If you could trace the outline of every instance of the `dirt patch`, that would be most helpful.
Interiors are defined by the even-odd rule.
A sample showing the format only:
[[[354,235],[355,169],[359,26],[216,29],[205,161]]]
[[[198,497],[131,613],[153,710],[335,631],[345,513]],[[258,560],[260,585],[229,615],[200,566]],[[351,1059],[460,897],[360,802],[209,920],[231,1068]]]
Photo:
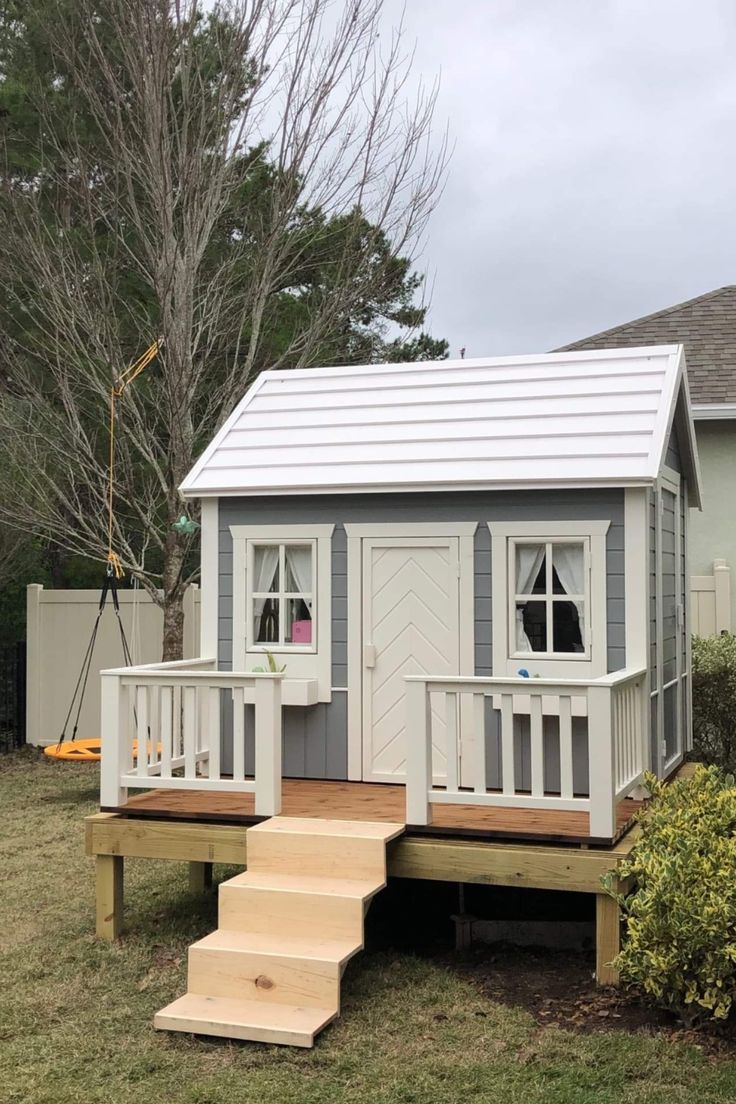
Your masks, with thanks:
[[[490,1000],[511,1007],[524,1008],[540,1025],[555,1024],[568,1030],[584,1033],[606,1032],[616,1030],[665,1036],[696,1046],[714,1057],[733,1058],[736,1053],[736,1022],[731,1021],[721,1029],[686,1030],[671,1014],[648,1007],[634,995],[618,989],[596,987],[594,979],[594,959],[589,953],[518,947],[496,944],[475,947],[469,952],[442,956],[449,968],[472,983]]]

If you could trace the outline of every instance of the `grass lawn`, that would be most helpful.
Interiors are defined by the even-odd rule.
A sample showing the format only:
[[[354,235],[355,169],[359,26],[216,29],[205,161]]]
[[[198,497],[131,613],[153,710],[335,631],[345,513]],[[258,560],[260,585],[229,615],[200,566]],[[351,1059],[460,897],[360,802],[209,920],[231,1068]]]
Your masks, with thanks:
[[[325,1032],[312,1052],[156,1033],[150,1024],[155,1010],[184,991],[186,946],[214,926],[214,900],[188,896],[184,865],[145,860],[127,862],[126,937],[115,946],[96,941],[93,933],[93,866],[83,853],[83,815],[96,810],[97,772],[91,765],[51,763],[30,751],[0,757],[0,1100],[5,1104],[329,1104],[452,1104],[467,1099],[505,1104],[575,1104],[635,1101],[639,1104],[732,1101],[736,1095],[736,1060],[717,1058],[670,1036],[610,1030],[582,1035],[539,1023],[522,1010],[490,1002],[472,983],[442,964],[395,953],[361,955],[346,974],[342,1018]]]

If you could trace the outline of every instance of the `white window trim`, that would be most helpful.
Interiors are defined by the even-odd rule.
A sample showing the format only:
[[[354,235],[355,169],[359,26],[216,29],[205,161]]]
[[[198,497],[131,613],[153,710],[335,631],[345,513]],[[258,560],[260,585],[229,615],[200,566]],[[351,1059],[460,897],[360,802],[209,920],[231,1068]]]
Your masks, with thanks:
[[[491,538],[493,669],[494,675],[515,675],[521,666],[528,668],[531,675],[570,677],[598,677],[607,674],[606,548],[606,537],[611,521],[580,521],[547,522],[488,522]],[[515,638],[515,597],[514,580],[509,569],[509,553],[515,542],[544,542],[577,539],[586,543],[589,558],[588,569],[586,626],[589,652],[575,654],[515,653],[510,645]]]
[[[318,683],[318,700],[329,702],[331,698],[332,637],[332,539],[335,525],[235,525],[230,527],[233,544],[233,596],[232,600],[233,670],[246,671],[263,662],[264,653],[269,652],[286,666],[285,677],[315,679]],[[311,543],[315,546],[313,604],[313,616],[316,626],[312,645],[276,644],[272,645],[256,644],[250,641],[252,627],[249,623],[250,603],[252,596],[249,577],[252,566],[252,550],[255,543]]]

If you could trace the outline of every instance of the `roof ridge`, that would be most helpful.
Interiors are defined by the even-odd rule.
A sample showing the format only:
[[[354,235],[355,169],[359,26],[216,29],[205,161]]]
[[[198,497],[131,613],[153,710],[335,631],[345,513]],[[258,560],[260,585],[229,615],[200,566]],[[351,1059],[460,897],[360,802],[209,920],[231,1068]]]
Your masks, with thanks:
[[[736,283],[720,287],[670,306],[610,327],[553,350],[557,352],[573,351],[586,346],[589,342],[612,335],[640,324],[664,317],[696,303],[706,301],[719,296],[728,291],[736,292]]]

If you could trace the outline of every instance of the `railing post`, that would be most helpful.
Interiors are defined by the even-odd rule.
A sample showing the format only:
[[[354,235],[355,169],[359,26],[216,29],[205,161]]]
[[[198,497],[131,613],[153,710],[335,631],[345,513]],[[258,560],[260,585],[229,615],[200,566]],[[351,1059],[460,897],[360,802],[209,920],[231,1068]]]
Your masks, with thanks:
[[[255,678],[255,814],[263,816],[277,816],[281,812],[282,784],[282,692],[280,676]]]
[[[612,839],[615,833],[616,807],[614,788],[614,759],[611,690],[609,686],[591,684],[587,690],[590,807],[589,830],[592,837]]]
[[[406,822],[415,825],[428,825],[433,821],[429,793],[432,783],[431,722],[430,696],[425,681],[406,681],[405,707],[406,711],[405,733],[406,745]]]
[[[131,742],[132,736],[127,727],[127,711],[125,707],[125,692],[119,676],[102,672],[101,679],[101,768],[100,800],[103,807],[113,808],[123,805],[127,799],[127,790],[120,782],[121,775],[128,771],[131,760]]]

